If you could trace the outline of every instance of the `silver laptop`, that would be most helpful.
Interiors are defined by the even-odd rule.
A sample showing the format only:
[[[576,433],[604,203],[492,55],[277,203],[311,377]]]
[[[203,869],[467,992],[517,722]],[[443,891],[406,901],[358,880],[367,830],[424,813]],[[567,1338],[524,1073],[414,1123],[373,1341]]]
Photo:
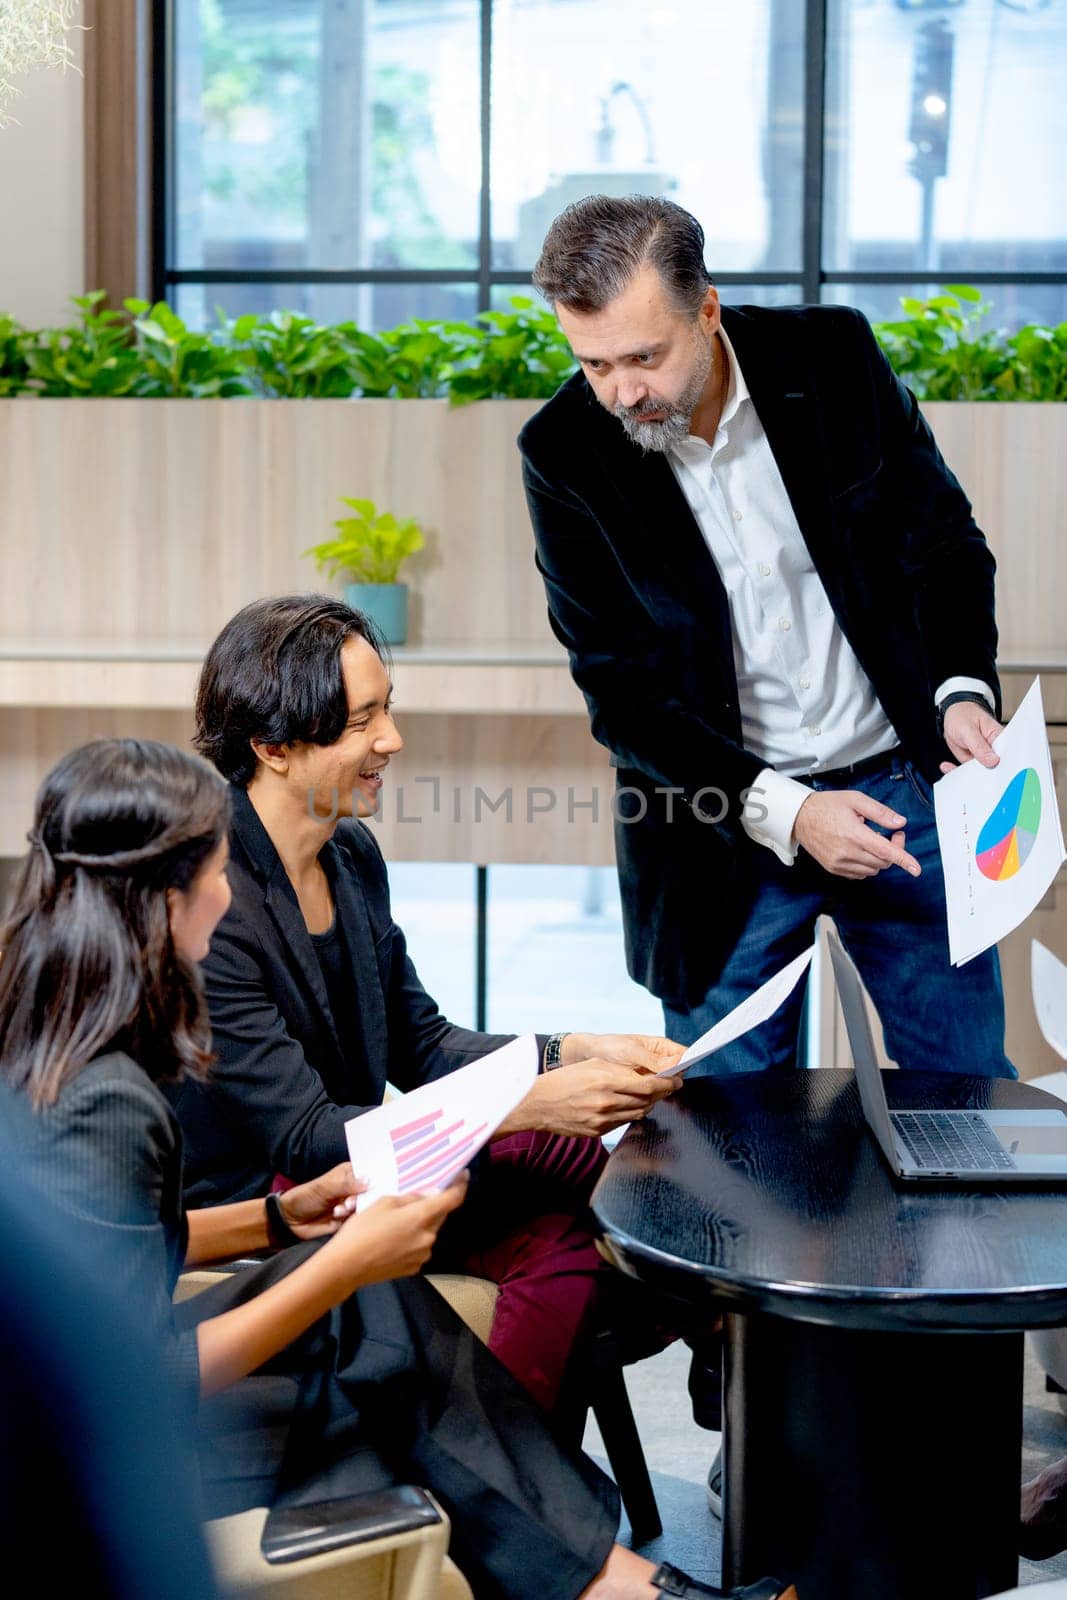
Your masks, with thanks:
[[[835,932],[827,933],[831,959],[851,1050],[864,1116],[892,1171],[903,1180],[914,1181],[1011,1183],[1038,1179],[1067,1180],[1067,1115],[1063,1110],[889,1109],[861,983]]]

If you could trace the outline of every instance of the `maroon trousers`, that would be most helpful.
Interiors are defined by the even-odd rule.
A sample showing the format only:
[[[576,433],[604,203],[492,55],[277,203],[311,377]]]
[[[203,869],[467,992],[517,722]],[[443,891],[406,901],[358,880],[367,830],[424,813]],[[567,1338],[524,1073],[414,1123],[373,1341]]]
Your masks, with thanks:
[[[589,1199],[607,1158],[600,1140],[527,1131],[504,1137],[490,1143],[486,1169],[481,1173],[464,1208],[453,1217],[432,1258],[431,1269],[465,1272],[493,1280],[500,1290],[488,1347],[545,1411],[553,1412],[570,1358],[589,1321],[604,1278],[610,1271],[596,1250]]]

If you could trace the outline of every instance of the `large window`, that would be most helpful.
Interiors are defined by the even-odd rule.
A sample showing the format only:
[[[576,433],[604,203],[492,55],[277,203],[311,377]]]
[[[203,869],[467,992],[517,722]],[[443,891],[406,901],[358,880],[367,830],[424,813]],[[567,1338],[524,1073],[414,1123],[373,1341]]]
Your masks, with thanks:
[[[856,303],[876,318],[893,314],[899,297],[957,280],[985,283],[1004,323],[1067,318],[1067,189],[1059,172],[1067,135],[1067,0],[162,0],[157,63],[163,123],[159,288],[193,321],[282,305],[379,328],[413,316],[466,318],[526,285],[548,222],[568,201],[590,192],[669,194],[700,217],[708,233],[708,262],[727,299],[782,303],[823,298]]]
[[[452,1021],[497,1032],[564,1030],[662,1032],[663,1018],[659,1002],[627,977],[623,958],[621,910],[616,872],[610,867],[499,865],[479,869],[459,864],[390,863],[391,904],[423,983]]]

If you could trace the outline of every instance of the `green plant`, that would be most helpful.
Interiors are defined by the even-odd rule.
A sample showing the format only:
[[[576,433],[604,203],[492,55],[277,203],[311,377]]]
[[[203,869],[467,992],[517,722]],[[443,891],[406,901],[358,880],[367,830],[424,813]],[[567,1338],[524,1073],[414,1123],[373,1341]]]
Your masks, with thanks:
[[[456,404],[491,398],[548,398],[576,369],[576,362],[554,316],[529,297],[512,296],[510,312],[492,311],[479,314],[478,323],[484,326],[475,332],[466,325],[467,339],[456,346],[446,376],[449,395]]]
[[[97,397],[125,396],[137,393],[142,369],[131,341],[129,317],[105,307],[105,292],[99,290],[73,299],[81,315],[78,321],[67,326],[39,331],[25,349],[29,382],[34,391],[46,397],[92,396]]]
[[[371,500],[343,497],[341,501],[353,509],[356,515],[335,520],[333,526],[339,530],[339,537],[312,547],[303,553],[313,557],[320,568],[325,568],[332,577],[339,571],[348,573],[353,583],[395,584],[402,562],[425,546],[423,534],[415,519],[399,520],[390,513],[380,513]]]
[[[414,319],[409,322],[379,335],[390,380],[389,394],[397,398],[435,398],[447,393],[445,375],[457,341],[470,336],[470,324]]]
[[[107,309],[100,291],[75,298],[79,318],[68,326],[34,331],[0,315],[0,395],[66,396],[336,398],[448,398],[454,405],[495,398],[547,399],[576,367],[554,317],[530,298],[513,297],[510,310],[485,312],[473,322],[414,319],[391,330],[373,334],[350,322],[324,326],[294,311],[224,318],[210,334],[191,330],[165,302],[126,301],[123,311]],[[957,284],[926,300],[902,299],[902,318],[875,325],[875,334],[893,366],[922,400],[1067,400],[1067,322],[1052,328],[1031,323],[1011,335],[983,324],[991,309],[976,288]]]
[[[1052,327],[1025,325],[1008,342],[1011,354],[1010,385],[1005,384],[1003,397],[1034,401],[1067,401],[1067,321]]]
[[[9,316],[0,315],[0,397],[9,397],[25,392],[28,387],[29,369],[27,355],[28,346],[33,337],[24,327]]]
[[[907,297],[900,299],[905,318],[875,325],[875,333],[897,373],[906,378],[918,398],[938,400],[997,398],[998,385],[1003,388],[1008,365],[1003,333],[977,327],[991,309],[976,288],[956,284],[925,301]]]
[[[193,331],[163,301],[151,306],[144,300],[126,300],[126,309],[132,316],[141,373],[134,391],[141,397],[200,398],[246,396],[256,393],[250,369],[250,356],[246,349],[229,344],[223,338]]]
[[[249,313],[230,323],[220,316],[221,335],[249,353],[249,369],[260,391],[270,398],[346,398],[359,388],[357,361],[345,327],[325,327],[295,312],[276,311],[263,318]]]

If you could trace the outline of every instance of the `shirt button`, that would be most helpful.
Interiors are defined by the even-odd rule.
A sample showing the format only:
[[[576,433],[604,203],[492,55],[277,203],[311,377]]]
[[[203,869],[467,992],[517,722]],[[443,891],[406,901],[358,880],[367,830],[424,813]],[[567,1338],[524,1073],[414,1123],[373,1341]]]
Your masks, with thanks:
[[[759,566],[759,571],[761,575],[765,577],[770,575],[771,569],[769,565],[765,563],[761,563]]]
[[[815,726],[810,729],[812,736],[817,736],[821,735],[821,726]]]
[[[742,513],[738,510],[733,511],[733,518],[736,522],[740,522],[742,519]]]
[[[799,685],[802,690],[806,690],[810,688],[810,680],[807,678],[803,678],[799,680]]]
[[[780,631],[789,631],[791,627],[791,622],[786,618],[780,618],[778,624]]]

